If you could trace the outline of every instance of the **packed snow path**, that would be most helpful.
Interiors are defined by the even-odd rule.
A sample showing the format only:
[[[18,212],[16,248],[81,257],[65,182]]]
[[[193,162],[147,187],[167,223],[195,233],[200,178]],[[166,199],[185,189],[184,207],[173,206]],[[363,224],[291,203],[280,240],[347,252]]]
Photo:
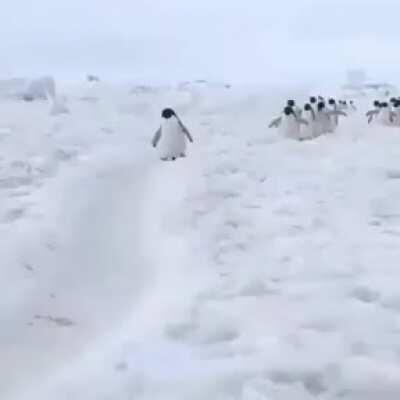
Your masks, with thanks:
[[[56,120],[38,120],[28,129],[15,113],[4,123],[1,184],[3,301],[0,307],[0,396],[8,400],[209,399],[281,400],[340,399],[350,400],[398,399],[400,392],[400,293],[398,289],[400,249],[400,135],[397,129],[370,127],[357,115],[344,122],[337,134],[302,143],[282,140],[266,129],[265,103],[256,107],[251,97],[205,109],[199,104],[184,116],[196,139],[188,158],[175,163],[160,163],[147,144],[153,132],[152,118],[127,114],[126,109],[142,106],[140,102],[117,107],[119,112],[100,113],[102,104],[86,108]],[[20,110],[32,118],[44,109]]]

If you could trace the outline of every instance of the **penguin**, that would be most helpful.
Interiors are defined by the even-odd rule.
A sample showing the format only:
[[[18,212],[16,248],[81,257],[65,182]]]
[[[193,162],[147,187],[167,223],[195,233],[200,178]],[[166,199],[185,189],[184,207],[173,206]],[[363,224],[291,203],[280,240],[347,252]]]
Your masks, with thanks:
[[[333,133],[336,129],[339,123],[339,118],[338,114],[334,114],[336,115],[329,116],[329,124],[327,124],[328,131],[329,133]],[[335,99],[331,98],[328,100],[329,110],[332,111],[338,111],[338,107],[336,103]]]
[[[310,96],[309,99],[308,105],[309,103],[310,105],[314,111],[314,114],[317,110],[317,98],[314,96]]]
[[[368,124],[369,124],[379,115],[381,107],[381,105],[380,101],[376,100],[373,103],[373,109],[368,111],[366,114],[366,115],[368,119]]]
[[[301,118],[302,114],[302,109],[295,104],[297,103],[293,100],[287,100],[287,106],[292,108],[293,109],[297,116]]]
[[[381,105],[380,101],[376,100],[373,102],[374,109],[379,111],[381,106]]]
[[[336,100],[332,98],[330,98],[328,102],[329,106],[329,110],[328,112],[330,117],[331,127],[331,131],[334,132],[338,126],[339,122],[339,116],[347,116],[347,114],[340,108],[336,102]]]
[[[395,114],[387,102],[382,102],[380,106],[380,110],[378,115],[377,116],[379,122],[383,125],[388,126],[393,125],[393,124],[395,120]]]
[[[346,100],[339,100],[338,108],[343,111],[344,110],[348,110],[348,105]]]
[[[313,108],[310,103],[306,103],[304,106],[303,116],[304,120],[309,124],[302,126],[301,131],[301,139],[303,140],[315,138],[318,135],[316,121],[316,114]]]
[[[314,96],[310,96],[309,98],[309,102],[312,108],[313,107],[314,107],[314,111],[315,111],[317,104],[317,98]]]
[[[390,107],[393,112],[395,112],[395,107],[397,110],[397,106],[396,106],[399,100],[396,98],[391,98],[390,101]]]
[[[400,102],[398,99],[393,105],[392,110],[394,117],[394,124],[398,126],[400,125]]]
[[[282,116],[273,119],[269,125],[269,128],[279,127],[282,135],[288,138],[300,140],[301,139],[300,132],[300,125],[303,124],[307,125],[309,123],[302,118],[298,117],[292,107],[286,106],[283,111]]]
[[[152,140],[152,145],[155,149],[158,145],[158,148],[161,161],[166,161],[170,160],[174,161],[178,158],[182,157],[186,157],[186,139],[193,144],[193,138],[178,116],[173,109],[167,108],[162,111],[161,118],[161,126],[156,132]]]
[[[332,117],[343,115],[341,116],[347,116],[346,113],[338,109],[334,110],[328,110],[324,102],[320,101],[317,105],[316,120],[316,129],[319,135],[326,133],[332,133],[332,125],[333,125],[331,121]]]
[[[317,104],[317,109],[315,113],[315,128],[316,136],[319,136],[327,132],[329,128],[330,124],[330,119],[328,115],[326,110],[325,103],[321,101],[320,100]]]

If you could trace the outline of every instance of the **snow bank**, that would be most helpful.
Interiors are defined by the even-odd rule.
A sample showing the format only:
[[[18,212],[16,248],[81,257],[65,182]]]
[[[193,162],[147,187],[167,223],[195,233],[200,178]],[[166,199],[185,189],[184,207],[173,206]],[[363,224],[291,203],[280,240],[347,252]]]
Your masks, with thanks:
[[[34,79],[30,81],[23,93],[22,98],[27,101],[40,100],[45,100],[49,97],[55,98],[56,94],[56,84],[54,78],[50,76],[45,76],[40,78]]]
[[[368,125],[361,111],[343,121],[336,134],[301,143],[281,139],[265,125],[288,97],[300,98],[309,94],[305,91],[268,88],[208,88],[193,101],[192,91],[130,94],[129,86],[114,87],[101,82],[92,86],[97,102],[81,101],[88,86],[66,88],[72,113],[50,118],[46,103],[3,101],[0,113],[0,211],[2,298],[0,306],[0,397],[11,400],[188,399],[349,400],[398,399],[400,392],[398,357],[398,272],[400,225],[398,165],[400,142],[399,130]],[[158,124],[160,107],[174,102],[194,136],[195,144],[189,148],[189,157],[176,163],[160,163],[149,142]]]

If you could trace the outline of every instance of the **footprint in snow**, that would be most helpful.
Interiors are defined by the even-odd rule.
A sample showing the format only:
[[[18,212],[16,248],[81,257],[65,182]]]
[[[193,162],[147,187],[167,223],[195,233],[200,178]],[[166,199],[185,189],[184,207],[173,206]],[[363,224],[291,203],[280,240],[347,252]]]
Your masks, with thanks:
[[[380,295],[378,291],[372,289],[365,286],[357,286],[359,287],[355,287],[351,293],[351,297],[352,297],[362,302],[367,303],[373,303],[379,301],[380,297]]]
[[[400,170],[389,170],[387,171],[386,172],[386,177],[390,180],[395,180],[400,179]]]
[[[5,223],[10,223],[22,218],[23,217],[26,215],[26,208],[16,208],[11,210],[10,210],[6,213],[2,219],[2,222]]]
[[[22,186],[26,186],[30,185],[34,182],[33,181],[32,177],[28,176],[23,176],[19,177],[13,177],[1,178],[0,181],[0,188],[7,189],[16,189]]]
[[[31,264],[27,263],[23,263],[22,265],[24,269],[32,273],[34,273],[35,270]]]
[[[75,149],[63,149],[59,148],[61,149],[56,150],[54,155],[56,159],[56,160],[64,162],[70,161],[77,158],[78,154],[78,151]]]
[[[198,327],[193,323],[184,323],[180,324],[176,324],[167,326],[165,330],[165,333],[167,337],[173,340],[188,340],[191,335],[196,331]]]
[[[123,372],[127,371],[129,367],[127,363],[128,362],[121,362],[117,363],[114,367],[115,370],[119,372]]]
[[[382,231],[382,234],[395,237],[400,237],[400,231],[395,230],[391,229],[387,229]]]
[[[323,373],[316,371],[311,371],[297,372],[278,370],[280,371],[272,371],[269,375],[269,380],[276,384],[287,385],[292,385],[296,383],[301,383],[304,387],[311,395],[315,396],[319,396],[328,390],[324,377]]]
[[[68,318],[60,317],[55,317],[48,315],[49,316],[35,315],[35,320],[42,320],[47,322],[52,323],[59,327],[70,327],[76,325],[74,321]]]
[[[235,329],[228,327],[217,327],[213,326],[212,329],[204,329],[196,324],[190,323],[188,324],[180,324],[167,327],[166,332],[167,337],[174,340],[181,340],[203,345],[209,345],[233,341],[239,337],[239,333]]]
[[[262,282],[258,281],[253,281],[255,282],[250,282],[246,285],[238,292],[238,296],[245,297],[259,297],[264,296],[275,295],[279,294],[279,290],[270,288]]]

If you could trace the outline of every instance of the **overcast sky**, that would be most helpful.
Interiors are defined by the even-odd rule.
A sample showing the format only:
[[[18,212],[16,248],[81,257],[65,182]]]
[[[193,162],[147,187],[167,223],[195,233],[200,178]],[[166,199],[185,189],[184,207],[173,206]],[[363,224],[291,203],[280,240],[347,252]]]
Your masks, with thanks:
[[[12,76],[51,73],[57,76],[80,78],[88,72],[112,77],[163,81],[167,82],[197,78],[211,78],[237,82],[268,82],[322,79],[342,79],[347,68],[364,67],[373,77],[398,81],[400,58],[399,42],[400,36],[400,0],[285,0],[249,0],[245,1],[233,0],[4,0],[0,14],[1,54],[0,73],[5,76]]]

